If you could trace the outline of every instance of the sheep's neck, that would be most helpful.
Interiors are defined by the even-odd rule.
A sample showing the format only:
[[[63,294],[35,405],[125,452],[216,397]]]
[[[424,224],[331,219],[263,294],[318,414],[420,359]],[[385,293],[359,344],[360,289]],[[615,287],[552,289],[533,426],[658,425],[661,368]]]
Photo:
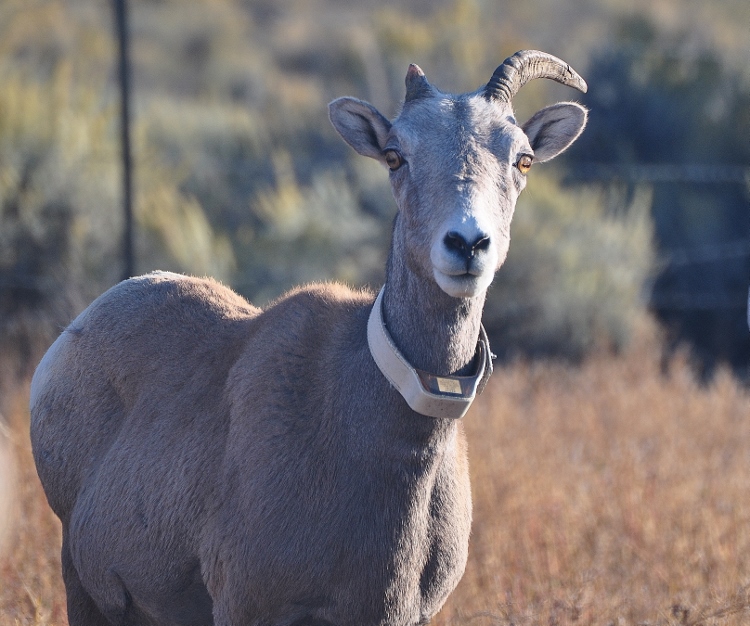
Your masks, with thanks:
[[[384,296],[384,316],[387,327],[396,345],[413,367],[441,376],[470,374],[473,368],[484,302],[484,295],[474,298],[461,299],[451,297],[441,290],[433,278],[420,276],[409,270],[392,249],[389,264]]]

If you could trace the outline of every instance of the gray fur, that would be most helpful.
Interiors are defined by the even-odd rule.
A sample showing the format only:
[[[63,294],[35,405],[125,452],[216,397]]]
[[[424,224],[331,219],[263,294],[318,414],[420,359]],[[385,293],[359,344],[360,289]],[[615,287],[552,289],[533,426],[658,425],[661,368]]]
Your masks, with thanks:
[[[374,295],[330,283],[295,289],[262,311],[214,281],[158,272],[120,283],[95,300],[57,339],[36,370],[31,389],[31,434],[37,469],[49,501],[63,525],[62,563],[71,626],[117,625],[396,626],[428,623],[461,578],[467,557],[471,504],[463,423],[416,415],[379,372],[368,350],[365,327]],[[461,95],[441,94],[415,66],[406,78],[410,97],[392,123],[368,104],[348,97],[330,103],[331,120],[344,139],[361,153],[386,163],[387,150],[398,150],[405,163],[389,175],[398,207],[387,271],[384,315],[394,341],[414,366],[442,375],[466,372],[472,366],[486,289],[507,254],[514,205],[527,180],[515,165],[520,154],[533,154],[531,143],[540,146],[546,160],[573,141],[585,124],[585,111],[576,104],[561,104],[532,118],[528,137],[516,123],[509,103],[492,102],[479,92]],[[480,244],[467,257],[448,244],[447,234]]]

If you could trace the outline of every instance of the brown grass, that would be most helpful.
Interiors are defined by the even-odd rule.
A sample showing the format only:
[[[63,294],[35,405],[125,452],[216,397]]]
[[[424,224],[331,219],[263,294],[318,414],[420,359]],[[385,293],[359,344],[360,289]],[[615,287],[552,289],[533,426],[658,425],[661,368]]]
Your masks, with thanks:
[[[9,412],[8,447],[10,457],[5,464],[0,463],[0,472],[7,476],[11,473],[7,463],[14,462],[15,485],[1,506],[14,512],[15,522],[11,526],[4,556],[0,551],[0,626],[66,626],[64,589],[61,578],[59,553],[61,538],[59,522],[48,506],[37,477],[33,462],[28,435],[28,413],[26,407],[26,392],[17,395]]]
[[[577,369],[548,364],[518,366],[498,372],[490,392],[468,421],[476,514],[467,573],[442,613],[440,624],[614,624],[750,624],[750,397],[727,372],[720,373],[708,388],[699,387],[684,360],[674,360],[663,374],[657,349],[644,344],[623,358],[594,357]]]
[[[497,370],[492,384],[465,422],[469,431],[475,505],[475,519],[469,564],[465,577],[436,621],[439,626],[542,625],[737,625],[750,622],[750,397],[728,373],[720,373],[709,387],[698,386],[684,360],[674,360],[663,373],[657,348],[645,344],[621,357],[593,356],[577,369],[556,364],[521,364]],[[18,461],[17,509],[20,515],[0,569],[0,625],[65,625],[64,594],[59,574],[59,525],[48,508],[35,476],[28,443],[24,393],[11,417],[11,450]]]

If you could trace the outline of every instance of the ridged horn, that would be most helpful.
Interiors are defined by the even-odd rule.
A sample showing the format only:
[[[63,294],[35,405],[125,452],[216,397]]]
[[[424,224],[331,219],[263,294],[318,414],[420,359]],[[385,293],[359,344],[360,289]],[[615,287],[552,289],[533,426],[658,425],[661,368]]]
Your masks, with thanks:
[[[496,69],[484,90],[485,97],[501,102],[509,102],[525,84],[531,80],[539,78],[548,78],[560,83],[577,89],[584,93],[587,91],[587,83],[569,65],[560,59],[550,54],[535,50],[522,50],[509,57]]]

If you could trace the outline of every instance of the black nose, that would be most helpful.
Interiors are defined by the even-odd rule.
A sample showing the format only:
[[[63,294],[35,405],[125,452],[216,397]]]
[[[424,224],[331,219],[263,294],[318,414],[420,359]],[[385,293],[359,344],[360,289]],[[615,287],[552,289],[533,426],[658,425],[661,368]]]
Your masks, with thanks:
[[[473,259],[477,251],[484,250],[488,248],[490,241],[489,236],[481,234],[472,242],[467,241],[462,234],[455,231],[448,232],[444,239],[445,246],[451,251],[457,253],[467,261]]]

